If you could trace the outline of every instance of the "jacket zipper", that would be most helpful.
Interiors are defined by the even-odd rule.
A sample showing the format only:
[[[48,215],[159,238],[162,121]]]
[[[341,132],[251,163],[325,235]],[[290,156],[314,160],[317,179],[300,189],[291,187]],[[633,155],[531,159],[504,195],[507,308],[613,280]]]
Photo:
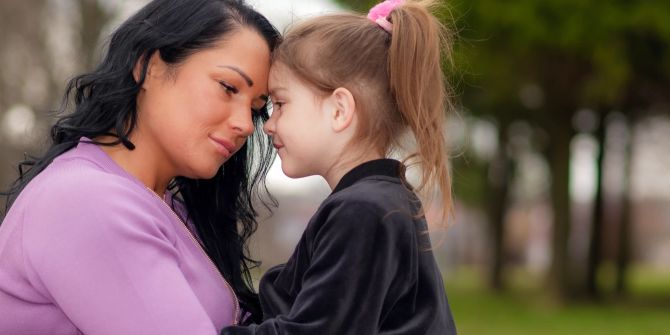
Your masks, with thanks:
[[[159,199],[162,204],[169,209],[173,216],[180,222],[182,227],[195,245],[197,245],[198,248],[209,262],[212,269],[218,276],[222,281],[228,290],[229,290],[234,301],[234,305],[233,326],[238,325],[239,306],[239,302],[237,297],[233,289],[221,274],[211,259],[204,250],[203,247],[199,241],[197,241],[192,232],[188,229],[186,225],[183,221],[165,201],[157,194],[152,190],[147,187],[147,188],[155,197]]]

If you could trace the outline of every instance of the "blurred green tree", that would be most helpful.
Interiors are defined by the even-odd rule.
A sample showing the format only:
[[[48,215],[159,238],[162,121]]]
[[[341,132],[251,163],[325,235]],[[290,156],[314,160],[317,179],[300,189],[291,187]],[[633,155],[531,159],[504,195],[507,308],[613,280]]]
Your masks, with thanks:
[[[651,105],[668,102],[667,91],[670,84],[670,33],[670,22],[666,19],[670,13],[670,3],[654,1],[605,1],[551,0],[547,1],[525,0],[502,2],[487,0],[458,2],[456,7],[462,15],[459,23],[464,41],[471,41],[469,49],[462,49],[472,68],[477,70],[478,93],[464,95],[476,97],[465,102],[471,109],[482,105],[497,118],[508,119],[507,108],[490,108],[495,105],[508,106],[518,102],[519,113],[526,119],[542,127],[549,135],[545,151],[552,170],[552,198],[554,214],[554,231],[552,269],[550,275],[555,287],[563,297],[574,291],[594,298],[599,295],[597,273],[602,259],[601,250],[603,231],[603,195],[602,188],[604,127],[606,114],[613,110],[619,110],[634,120]],[[573,278],[577,280],[576,287],[571,287],[567,246],[570,224],[569,168],[570,142],[574,134],[573,119],[576,112],[584,106],[597,112],[600,121],[595,132],[599,143],[596,199],[585,276]],[[630,237],[630,229],[619,235],[624,239]],[[535,87],[535,97],[529,94],[529,88]],[[631,241],[621,240],[621,246],[627,245]],[[630,248],[620,247],[624,252]]]
[[[509,169],[499,169],[510,166],[507,146],[508,127],[514,120],[523,119],[542,129],[547,134],[546,141],[537,143],[545,155],[551,168],[551,193],[553,212],[553,229],[552,264],[549,279],[559,296],[567,297],[576,292],[592,297],[598,297],[597,272],[602,259],[601,240],[603,235],[602,148],[598,152],[597,187],[591,235],[585,274],[572,277],[568,255],[568,237],[570,233],[570,204],[569,181],[570,143],[576,131],[573,125],[574,114],[581,108],[590,108],[598,114],[599,123],[594,133],[603,149],[605,116],[614,109],[624,113],[630,122],[636,122],[651,105],[667,104],[670,76],[670,3],[650,0],[629,1],[531,0],[496,1],[492,0],[446,1],[438,16],[457,29],[459,37],[456,52],[456,71],[462,78],[459,89],[463,103],[472,114],[495,119],[499,128],[499,152],[489,164],[489,169],[501,170],[509,183]],[[491,283],[501,288],[503,219],[508,187],[504,182],[480,187],[481,192],[469,192],[469,197],[489,203],[481,207],[488,208],[495,253]],[[621,292],[625,287],[625,271],[630,255],[630,223],[627,216],[629,204],[626,199],[619,235],[618,278],[617,286]],[[350,1],[339,1],[362,13],[374,5],[375,1]]]

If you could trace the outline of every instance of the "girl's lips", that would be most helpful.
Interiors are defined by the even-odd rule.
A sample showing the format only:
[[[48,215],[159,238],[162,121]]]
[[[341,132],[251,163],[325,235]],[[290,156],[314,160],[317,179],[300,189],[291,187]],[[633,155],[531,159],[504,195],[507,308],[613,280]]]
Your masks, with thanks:
[[[274,148],[278,150],[284,147],[285,146],[275,143],[273,143]]]
[[[210,135],[210,139],[216,147],[219,152],[220,153],[225,157],[227,158],[231,156],[235,151],[235,145],[230,142],[224,139],[215,137]]]

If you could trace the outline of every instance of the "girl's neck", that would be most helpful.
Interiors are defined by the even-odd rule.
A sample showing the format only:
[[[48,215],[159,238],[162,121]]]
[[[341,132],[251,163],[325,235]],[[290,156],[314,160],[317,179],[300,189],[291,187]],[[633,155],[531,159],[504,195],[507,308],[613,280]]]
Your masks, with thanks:
[[[378,159],[384,158],[383,155],[371,151],[367,153],[360,153],[356,155],[350,154],[337,160],[335,164],[331,165],[326,172],[322,174],[322,176],[333,191],[344,175],[356,167],[366,162]]]

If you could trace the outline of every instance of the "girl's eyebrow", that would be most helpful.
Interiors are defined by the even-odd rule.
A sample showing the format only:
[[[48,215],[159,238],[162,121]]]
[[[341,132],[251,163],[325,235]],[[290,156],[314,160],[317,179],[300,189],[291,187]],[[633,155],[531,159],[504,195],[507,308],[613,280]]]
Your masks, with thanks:
[[[252,87],[254,83],[253,82],[249,76],[243,71],[239,68],[234,66],[228,65],[219,65],[218,67],[222,68],[226,68],[234,71],[238,73],[246,82],[249,87]]]
[[[281,91],[286,91],[287,89],[283,87],[274,87],[276,88],[270,89],[270,96],[271,96],[275,95]]]

